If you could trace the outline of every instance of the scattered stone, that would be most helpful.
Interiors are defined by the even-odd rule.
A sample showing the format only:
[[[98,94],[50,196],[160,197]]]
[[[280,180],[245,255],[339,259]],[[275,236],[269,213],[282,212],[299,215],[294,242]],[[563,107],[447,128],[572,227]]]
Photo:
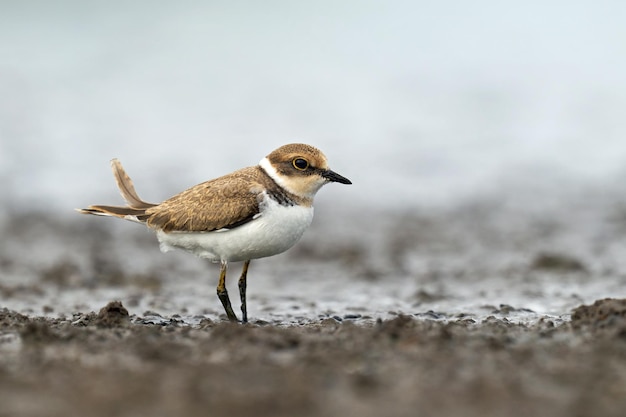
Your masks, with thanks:
[[[325,326],[330,326],[334,327],[338,325],[339,323],[338,321],[333,318],[325,318],[320,321],[320,325]]]
[[[75,326],[89,326],[97,321],[97,315],[93,312],[88,313],[73,313],[72,318],[71,324]]]
[[[9,310],[6,308],[0,308],[0,329],[7,327],[13,326],[17,323],[22,325],[27,323],[30,321],[28,316],[23,315],[14,311]]]
[[[440,320],[446,318],[447,316],[445,313],[435,312],[433,310],[429,310],[429,311],[422,313],[416,313],[415,316],[417,317],[436,320]]]
[[[120,301],[112,301],[100,310],[97,316],[96,324],[100,327],[121,327],[130,324],[130,317],[127,309],[122,304]]]
[[[595,301],[592,305],[582,305],[573,310],[572,317],[572,326],[578,328],[585,326],[591,326],[595,328],[626,328],[626,299],[617,299],[607,298]]]

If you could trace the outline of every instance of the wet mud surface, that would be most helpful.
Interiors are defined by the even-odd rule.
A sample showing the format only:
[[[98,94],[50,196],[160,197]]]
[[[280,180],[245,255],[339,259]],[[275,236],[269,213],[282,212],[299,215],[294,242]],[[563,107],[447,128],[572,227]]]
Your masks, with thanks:
[[[380,222],[346,216],[324,217],[324,210],[301,243],[283,255],[251,263],[248,285],[249,325],[226,322],[215,293],[218,269],[186,254],[160,254],[153,235],[131,224],[77,218],[51,220],[42,214],[5,213],[1,223],[4,239],[0,244],[0,416],[250,416],[503,416],[623,416],[626,404],[626,210],[622,204],[594,204],[568,204],[568,210],[519,210],[516,205],[478,204],[447,211],[412,210],[395,214]],[[230,268],[231,299],[237,312],[236,264]]]
[[[207,319],[193,326],[172,320],[166,324],[147,324],[143,317],[130,315],[120,302],[110,303],[97,313],[77,314],[64,319],[27,316],[7,310],[0,311],[0,395],[4,416],[48,415],[121,416],[153,415],[304,416],[349,415],[372,416],[453,415],[476,416],[495,415],[622,416],[626,405],[626,300],[606,300],[577,309],[571,322],[557,325],[547,319],[528,326],[491,316],[479,323],[462,319],[445,322],[402,316],[363,325],[354,320],[325,319],[305,325],[285,326],[249,324],[245,325]]]

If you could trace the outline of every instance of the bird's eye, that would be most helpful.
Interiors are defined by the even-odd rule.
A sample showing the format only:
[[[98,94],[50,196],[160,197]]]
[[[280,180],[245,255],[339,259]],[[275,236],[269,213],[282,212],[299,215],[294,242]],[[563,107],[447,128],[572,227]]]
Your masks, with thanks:
[[[308,161],[302,158],[297,158],[293,160],[293,165],[296,169],[301,170],[306,170],[309,166],[309,165]]]

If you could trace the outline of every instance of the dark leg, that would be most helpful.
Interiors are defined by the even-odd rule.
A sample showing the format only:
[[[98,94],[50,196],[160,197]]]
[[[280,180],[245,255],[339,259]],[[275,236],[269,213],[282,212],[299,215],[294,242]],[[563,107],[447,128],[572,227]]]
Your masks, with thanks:
[[[250,260],[244,261],[244,263],[241,275],[238,282],[241,303],[242,319],[242,323],[247,323],[247,308],[246,299],[247,277],[247,273],[250,262]]]
[[[220,276],[217,288],[217,294],[224,308],[229,320],[233,321],[237,321],[237,318],[232,308],[231,304],[226,287],[225,282],[227,268],[227,264],[226,260],[221,262]]]

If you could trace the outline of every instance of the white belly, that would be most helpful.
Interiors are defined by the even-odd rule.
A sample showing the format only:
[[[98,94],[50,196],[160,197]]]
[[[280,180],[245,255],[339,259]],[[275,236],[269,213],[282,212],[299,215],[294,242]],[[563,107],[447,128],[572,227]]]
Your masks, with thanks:
[[[274,255],[284,252],[297,242],[311,223],[313,216],[313,207],[293,206],[283,206],[268,198],[265,202],[261,215],[248,223],[230,230],[207,232],[169,232],[157,231],[157,237],[160,243],[161,250],[165,252],[176,248],[190,252],[199,257],[208,259],[215,262],[222,261],[229,261],[234,262],[260,258]]]

